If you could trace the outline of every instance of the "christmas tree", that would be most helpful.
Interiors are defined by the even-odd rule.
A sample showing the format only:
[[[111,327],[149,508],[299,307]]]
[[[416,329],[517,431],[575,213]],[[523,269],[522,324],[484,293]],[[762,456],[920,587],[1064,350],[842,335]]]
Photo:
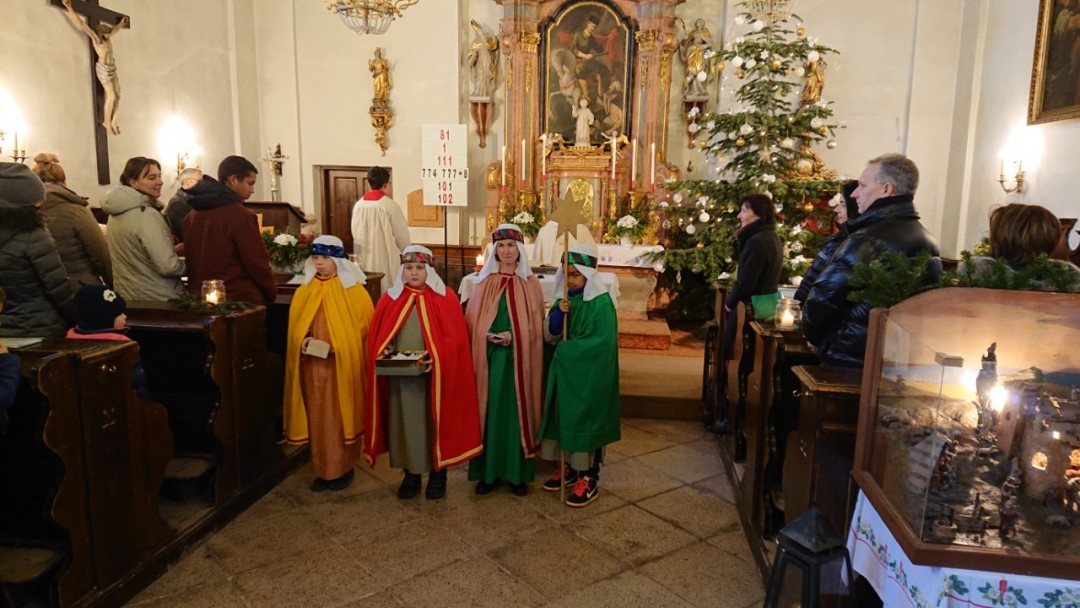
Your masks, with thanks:
[[[662,259],[683,284],[687,270],[693,273],[692,284],[707,285],[734,279],[736,269],[735,234],[739,228],[738,203],[745,194],[768,193],[777,205],[779,219],[778,233],[784,245],[785,261],[782,282],[802,276],[821,243],[833,229],[829,199],[838,193],[842,184],[811,149],[823,140],[830,149],[836,146],[834,135],[839,125],[834,122],[831,103],[821,98],[826,66],[825,57],[836,52],[807,35],[800,18],[772,12],[753,14],[747,9],[734,19],[737,28],[746,30],[718,52],[709,52],[707,68],[725,74],[723,82],[739,82],[734,92],[735,107],[725,112],[700,114],[696,107],[690,111],[689,131],[697,137],[717,177],[713,179],[686,180],[669,185],[670,200],[658,203],[666,213],[664,224],[670,244]],[[697,77],[704,81],[709,75],[702,71]],[[685,298],[690,286],[680,288]]]

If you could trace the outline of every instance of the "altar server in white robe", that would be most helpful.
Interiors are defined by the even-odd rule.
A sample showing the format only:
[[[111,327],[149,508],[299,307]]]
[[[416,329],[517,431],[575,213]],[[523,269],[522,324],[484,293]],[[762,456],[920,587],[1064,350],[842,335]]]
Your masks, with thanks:
[[[354,253],[360,256],[361,264],[366,271],[383,273],[381,284],[384,293],[393,285],[400,263],[401,252],[411,244],[407,221],[399,205],[386,195],[383,189],[389,181],[389,172],[383,167],[372,167],[367,178],[371,188],[353,207],[351,222],[351,230],[354,242]]]

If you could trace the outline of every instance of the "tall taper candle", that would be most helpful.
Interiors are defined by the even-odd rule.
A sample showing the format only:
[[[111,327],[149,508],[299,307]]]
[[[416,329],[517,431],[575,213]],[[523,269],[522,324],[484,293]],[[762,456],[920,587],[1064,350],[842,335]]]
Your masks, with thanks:
[[[501,161],[500,165],[501,173],[501,190],[505,192],[506,182],[506,146],[502,144],[501,151]]]
[[[650,174],[650,189],[655,191],[655,173],[656,157],[655,142],[651,143],[650,159],[651,157]]]
[[[521,141],[521,185],[523,189],[526,185],[526,140],[523,138]]]
[[[632,152],[631,175],[631,190],[636,189],[636,167],[637,145],[636,137],[632,142]]]
[[[543,184],[546,180],[546,154],[547,138],[545,133],[540,136],[541,146],[541,181]]]
[[[613,183],[615,179],[616,165],[616,153],[617,139],[617,135],[613,130],[611,137],[611,180]]]

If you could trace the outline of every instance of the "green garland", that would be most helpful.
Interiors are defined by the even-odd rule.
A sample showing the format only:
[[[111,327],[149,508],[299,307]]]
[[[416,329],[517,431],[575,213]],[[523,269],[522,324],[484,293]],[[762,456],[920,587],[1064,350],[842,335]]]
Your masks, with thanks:
[[[206,312],[228,313],[240,311],[256,307],[255,305],[247,302],[239,301],[227,301],[216,304],[207,303],[190,296],[185,296],[168,300],[168,303],[179,309]]]
[[[867,264],[859,264],[855,266],[848,285],[852,288],[847,300],[854,302],[867,301],[872,308],[890,307],[920,292],[937,287],[926,282],[926,275],[931,262],[931,252],[925,251],[912,259],[901,252],[886,252],[882,257]]]

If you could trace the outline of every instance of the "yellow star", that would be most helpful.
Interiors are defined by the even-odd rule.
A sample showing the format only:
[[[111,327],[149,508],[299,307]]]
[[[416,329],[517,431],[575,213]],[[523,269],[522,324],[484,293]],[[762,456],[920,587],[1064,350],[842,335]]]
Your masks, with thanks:
[[[558,225],[557,237],[561,237],[565,234],[572,236],[576,236],[578,226],[584,225],[587,226],[589,220],[584,215],[582,209],[582,202],[575,199],[569,191],[565,196],[559,200],[556,210],[551,215],[549,219],[556,222]]]

